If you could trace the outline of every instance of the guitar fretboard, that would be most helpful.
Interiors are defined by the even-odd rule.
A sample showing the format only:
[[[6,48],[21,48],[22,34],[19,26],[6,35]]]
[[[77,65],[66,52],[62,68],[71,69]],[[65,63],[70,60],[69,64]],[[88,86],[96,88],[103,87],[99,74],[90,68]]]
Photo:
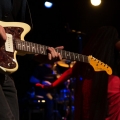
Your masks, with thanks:
[[[27,41],[15,40],[15,44],[16,50],[18,50],[28,52],[35,54],[40,54],[47,55],[47,50],[49,46],[47,46],[43,45],[30,42]],[[86,63],[90,62],[88,60],[88,56],[87,56],[80,54],[67,51],[63,50],[55,49],[57,52],[61,54],[62,58],[63,58],[70,60],[75,61],[88,62]]]

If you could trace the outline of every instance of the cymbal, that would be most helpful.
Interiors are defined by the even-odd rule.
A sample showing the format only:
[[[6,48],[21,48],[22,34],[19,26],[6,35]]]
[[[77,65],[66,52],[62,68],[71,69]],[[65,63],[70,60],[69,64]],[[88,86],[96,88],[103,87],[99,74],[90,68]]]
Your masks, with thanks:
[[[57,62],[57,63],[59,66],[69,68],[69,67],[72,68],[73,66],[76,62],[77,61],[71,61],[64,59],[62,60]]]

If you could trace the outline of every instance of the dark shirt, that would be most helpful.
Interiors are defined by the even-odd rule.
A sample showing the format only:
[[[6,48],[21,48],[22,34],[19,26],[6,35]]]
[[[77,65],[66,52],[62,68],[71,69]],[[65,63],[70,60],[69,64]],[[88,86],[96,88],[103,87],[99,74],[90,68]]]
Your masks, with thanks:
[[[26,4],[26,0],[0,0],[0,20],[5,21],[9,21],[7,22],[14,21],[21,21],[21,22],[25,21],[25,16]]]

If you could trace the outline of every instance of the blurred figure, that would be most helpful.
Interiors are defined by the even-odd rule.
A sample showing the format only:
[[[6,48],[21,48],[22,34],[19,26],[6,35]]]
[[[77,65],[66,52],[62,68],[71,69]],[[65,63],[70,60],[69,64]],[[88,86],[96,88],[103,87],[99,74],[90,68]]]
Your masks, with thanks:
[[[36,83],[42,83],[44,85],[51,85],[51,81],[52,82],[57,78],[56,76],[55,65],[53,64],[39,64],[35,69],[35,70],[30,79],[30,82],[34,87]],[[53,102],[53,98],[52,93],[53,95],[53,90],[44,90],[40,88],[36,87],[35,88],[35,96],[39,98],[39,97],[43,96],[43,97],[45,100],[46,101],[45,106],[45,120],[54,120],[53,117],[53,110],[54,106]]]

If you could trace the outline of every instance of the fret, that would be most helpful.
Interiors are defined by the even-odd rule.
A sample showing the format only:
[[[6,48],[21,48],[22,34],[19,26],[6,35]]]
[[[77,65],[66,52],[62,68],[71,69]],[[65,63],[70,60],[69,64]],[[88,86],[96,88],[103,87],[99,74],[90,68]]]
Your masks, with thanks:
[[[29,44],[30,48],[32,52],[33,54],[34,52],[34,48],[33,43],[32,45],[30,41]]]
[[[45,49],[44,45],[42,45],[43,55],[45,55]]]
[[[27,42],[27,45],[28,43],[30,50],[28,51],[34,53],[33,48],[32,50],[31,42]]]
[[[27,47],[27,51],[30,52],[32,50],[30,48],[30,44],[27,42],[26,41]]]
[[[18,49],[18,45],[17,41],[13,41],[15,42],[15,49]],[[17,44],[16,45],[16,43],[17,43]]]
[[[62,54],[63,58],[66,58],[66,51],[64,50],[63,49]]]
[[[29,52],[31,52],[31,49],[30,42],[26,42],[29,47],[27,48],[29,48]]]
[[[88,57],[86,56],[84,56],[84,61],[82,62],[86,62],[89,63]]]
[[[42,45],[43,49],[43,53],[45,56],[45,49],[44,45]]]
[[[71,61],[71,52],[69,52],[69,58]]]
[[[25,43],[26,42],[22,42],[22,50],[26,50]]]
[[[75,54],[73,53],[74,61],[75,59]]]
[[[40,48],[41,54],[44,54],[44,50],[42,45],[40,45]]]
[[[81,56],[82,55],[78,54],[78,61],[79,61],[83,60],[81,58]]]
[[[28,51],[26,49],[26,42],[22,42],[24,43],[23,47],[24,45],[23,49],[24,51]]]
[[[75,61],[73,60],[75,60],[74,57],[74,53],[72,52],[70,52],[71,60]]]
[[[30,42],[30,47],[33,53],[35,53],[35,51],[34,44]]]
[[[79,61],[83,62],[84,56],[82,54],[78,54]]]
[[[37,52],[38,54],[38,44],[35,43],[36,54]]]
[[[36,50],[38,54],[39,52],[39,47],[37,43],[36,45]]]
[[[41,49],[41,45],[39,45],[39,50],[41,55],[42,54]]]
[[[70,52],[66,51],[66,58],[69,59],[69,53]]]
[[[36,52],[35,43],[33,43],[33,48],[35,54]],[[31,45],[32,47],[32,44]]]
[[[41,45],[41,53],[44,54],[43,45]]]
[[[45,48],[45,55],[47,55],[47,51],[48,47],[47,45]]]
[[[75,53],[75,60],[79,61],[78,60],[78,55],[79,54]]]
[[[82,56],[83,59],[82,59],[84,63],[84,56]]]
[[[71,61],[71,52],[69,52],[69,58]]]
[[[18,44],[18,47],[21,51],[22,49],[21,48],[21,44]]]
[[[64,51],[63,54],[65,58],[67,58],[66,53],[66,51]]]
[[[41,51],[40,46],[42,45],[38,45],[39,54],[41,54]]]
[[[30,41],[29,43],[28,43],[30,47],[30,51],[33,53],[34,53],[34,49],[33,44],[32,45]]]
[[[22,43],[21,41],[21,43],[19,42],[20,51],[21,50],[23,50]]]

